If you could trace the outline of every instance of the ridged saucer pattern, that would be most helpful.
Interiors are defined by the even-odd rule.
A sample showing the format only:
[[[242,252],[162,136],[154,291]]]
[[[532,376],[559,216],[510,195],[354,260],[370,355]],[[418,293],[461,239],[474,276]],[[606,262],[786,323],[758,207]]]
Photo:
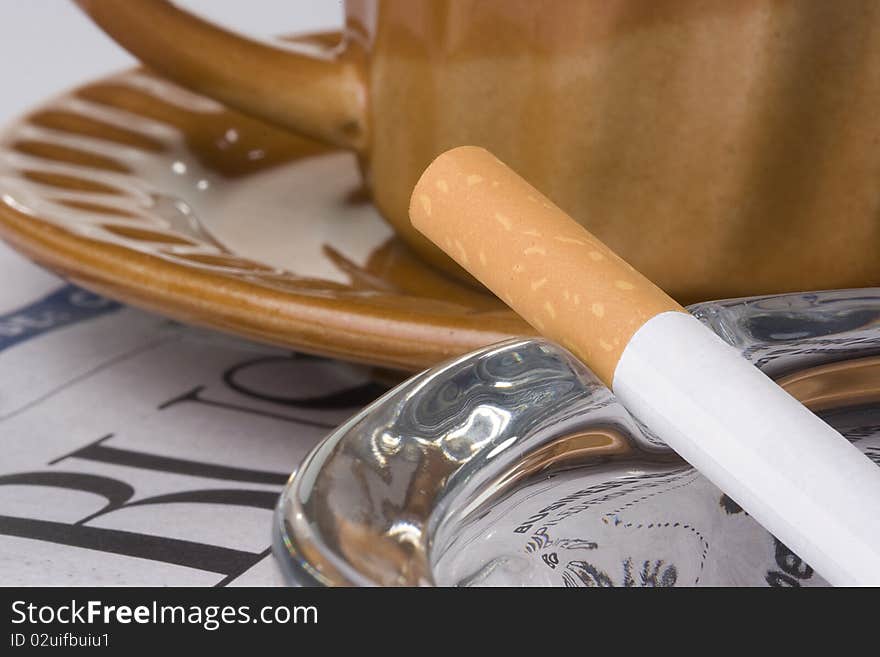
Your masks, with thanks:
[[[58,97],[9,126],[0,140],[0,237],[37,262],[94,291],[180,319],[294,349],[405,370],[415,370],[513,335],[528,335],[534,332],[494,297],[450,280],[418,261],[383,222],[363,191],[354,156],[317,145],[232,111],[139,69],[94,82]]]

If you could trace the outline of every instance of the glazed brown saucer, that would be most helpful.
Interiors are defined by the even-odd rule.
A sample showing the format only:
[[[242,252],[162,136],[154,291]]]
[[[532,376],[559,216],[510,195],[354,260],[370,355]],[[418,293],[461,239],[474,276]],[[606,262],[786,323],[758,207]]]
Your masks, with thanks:
[[[184,321],[307,352],[413,371],[514,335],[534,335],[533,330],[494,297],[449,279],[420,262],[397,238],[369,202],[353,155],[321,146],[244,116],[139,69],[101,79],[56,98],[9,125],[0,138],[0,237],[30,258],[95,292]]]

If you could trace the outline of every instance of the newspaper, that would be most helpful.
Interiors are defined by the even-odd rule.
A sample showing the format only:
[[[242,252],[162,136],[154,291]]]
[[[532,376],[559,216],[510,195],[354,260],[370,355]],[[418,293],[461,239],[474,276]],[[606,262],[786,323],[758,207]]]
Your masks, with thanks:
[[[269,586],[285,584],[270,549],[273,509],[285,481],[311,447],[348,416],[381,392],[366,367],[296,354],[188,326],[99,297],[43,271],[0,243],[0,459],[0,585],[92,585]]]

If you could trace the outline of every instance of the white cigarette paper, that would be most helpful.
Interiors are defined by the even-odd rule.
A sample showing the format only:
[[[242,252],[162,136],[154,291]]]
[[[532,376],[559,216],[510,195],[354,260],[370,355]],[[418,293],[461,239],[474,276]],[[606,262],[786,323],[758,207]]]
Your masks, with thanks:
[[[734,500],[834,586],[880,585],[880,470],[853,445],[797,401],[692,316],[673,312],[657,315],[643,325],[626,346],[615,372],[612,390],[630,412]]]

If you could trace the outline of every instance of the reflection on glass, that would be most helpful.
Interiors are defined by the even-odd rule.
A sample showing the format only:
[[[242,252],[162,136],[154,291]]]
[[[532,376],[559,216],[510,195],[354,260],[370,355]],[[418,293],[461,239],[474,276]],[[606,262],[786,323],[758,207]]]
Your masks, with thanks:
[[[278,509],[276,552],[293,582],[323,584],[641,586],[700,585],[817,585],[825,582],[730,499],[636,423],[592,373],[560,347],[540,339],[520,339],[489,347],[409,379],[338,429],[311,454],[287,488]],[[691,307],[695,315],[825,418],[874,460],[880,462],[880,290],[852,290],[714,302]]]

